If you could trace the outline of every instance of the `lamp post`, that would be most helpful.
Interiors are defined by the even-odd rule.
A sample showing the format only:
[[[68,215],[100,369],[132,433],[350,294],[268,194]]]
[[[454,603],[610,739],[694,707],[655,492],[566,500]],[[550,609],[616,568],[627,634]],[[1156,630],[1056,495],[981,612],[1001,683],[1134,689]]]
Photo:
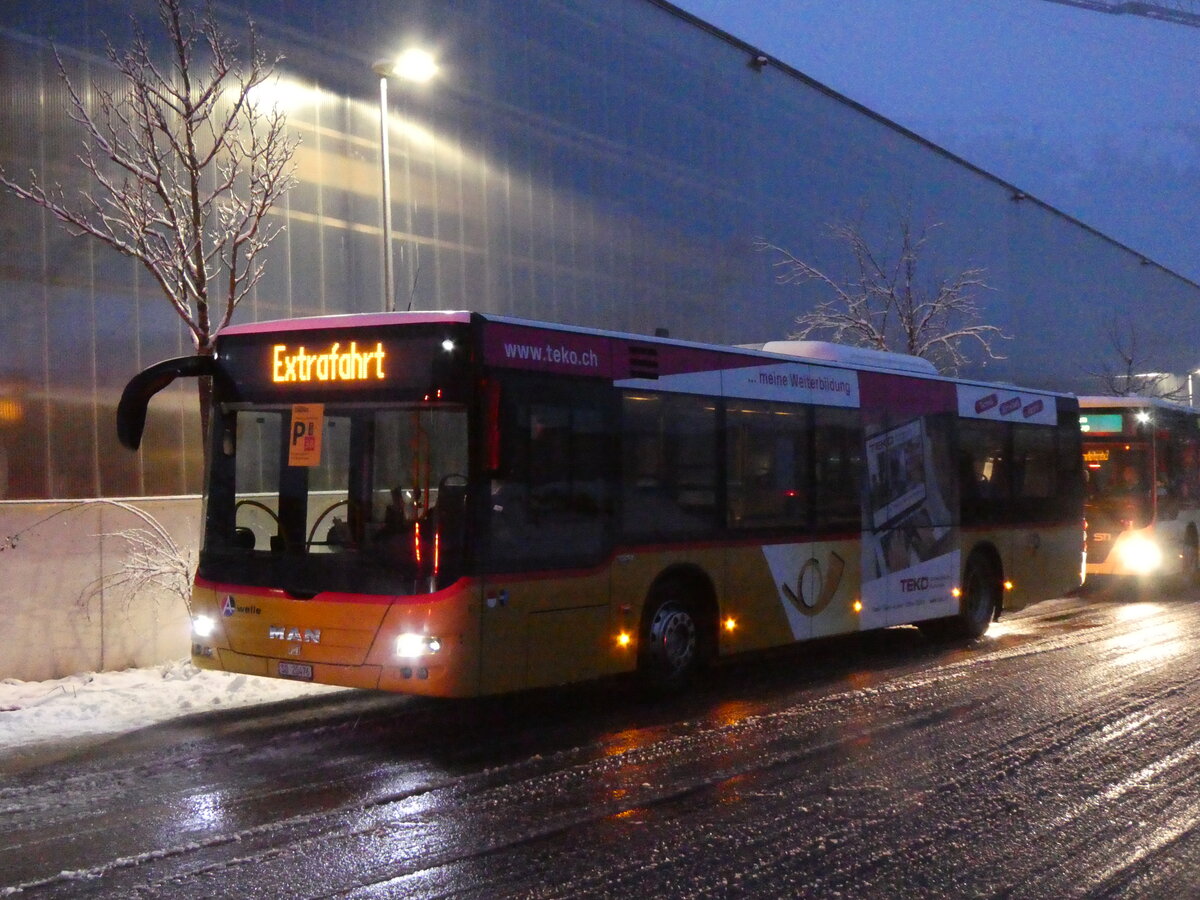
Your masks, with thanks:
[[[388,78],[395,76],[414,83],[425,83],[432,79],[439,68],[429,52],[412,47],[393,59],[378,59],[372,66],[372,71],[379,76],[380,143],[382,195],[383,265],[383,311],[388,312],[394,308],[395,294],[395,281],[393,261],[388,96]]]

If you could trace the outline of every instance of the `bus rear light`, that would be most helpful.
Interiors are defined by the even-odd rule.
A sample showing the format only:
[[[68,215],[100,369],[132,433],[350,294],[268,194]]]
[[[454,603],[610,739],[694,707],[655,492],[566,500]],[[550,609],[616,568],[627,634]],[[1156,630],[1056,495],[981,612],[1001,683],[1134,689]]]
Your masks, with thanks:
[[[198,637],[206,638],[212,635],[216,627],[216,621],[208,615],[198,615],[193,618],[192,625],[192,633]]]
[[[403,633],[396,638],[395,645],[395,654],[402,658],[415,659],[423,656],[437,654],[442,648],[442,642],[440,638],[418,633]]]
[[[483,396],[484,420],[484,466],[488,472],[497,472],[501,466],[501,430],[500,425],[501,405],[500,383],[494,379],[484,379],[481,385]]]

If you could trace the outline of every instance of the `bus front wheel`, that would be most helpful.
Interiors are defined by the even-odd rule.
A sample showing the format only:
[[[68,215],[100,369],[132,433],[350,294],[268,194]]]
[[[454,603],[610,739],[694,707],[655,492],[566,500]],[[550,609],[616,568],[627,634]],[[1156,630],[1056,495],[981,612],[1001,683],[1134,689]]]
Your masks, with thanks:
[[[699,622],[695,608],[676,586],[672,585],[657,593],[648,606],[642,631],[639,658],[639,674],[645,686],[657,693],[677,692],[691,681],[702,664],[702,640]]]

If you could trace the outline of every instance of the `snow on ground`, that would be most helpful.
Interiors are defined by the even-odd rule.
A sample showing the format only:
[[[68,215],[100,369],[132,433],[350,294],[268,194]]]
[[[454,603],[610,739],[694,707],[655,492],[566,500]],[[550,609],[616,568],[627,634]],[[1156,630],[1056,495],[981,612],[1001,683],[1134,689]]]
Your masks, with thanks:
[[[200,670],[189,661],[179,660],[148,668],[80,674],[45,682],[28,682],[11,679],[0,680],[0,755],[42,744],[56,743],[121,734],[182,715],[277,701],[346,689],[220,672]]]

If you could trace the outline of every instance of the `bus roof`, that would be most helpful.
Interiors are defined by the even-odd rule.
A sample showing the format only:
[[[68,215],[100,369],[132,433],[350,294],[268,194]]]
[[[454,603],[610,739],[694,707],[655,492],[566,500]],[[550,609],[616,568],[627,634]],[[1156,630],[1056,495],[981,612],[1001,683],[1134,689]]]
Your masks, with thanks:
[[[908,355],[819,341],[770,341],[762,343],[732,345],[683,340],[660,335],[647,335],[464,310],[416,311],[338,314],[273,320],[226,326],[220,335],[244,335],[326,329],[448,323],[467,323],[476,318],[490,322],[622,340],[761,357],[804,359],[816,364],[871,371],[886,372],[967,384],[994,386],[992,382],[941,375],[928,360]],[[1034,388],[1019,388],[1027,392],[1053,396],[1072,396],[1066,392]],[[1141,399],[1149,404],[1150,398],[1114,398],[1102,398],[1112,405],[1112,401]]]
[[[1184,403],[1165,399],[1160,397],[1150,397],[1134,395],[1121,396],[1109,395],[1092,395],[1078,397],[1080,408],[1156,408],[1200,415],[1200,408],[1194,407]]]
[[[416,311],[406,312],[353,313],[271,320],[226,326],[219,334],[226,335],[256,334],[346,327],[352,328],[388,325],[458,322],[469,322],[472,314],[467,311]]]

